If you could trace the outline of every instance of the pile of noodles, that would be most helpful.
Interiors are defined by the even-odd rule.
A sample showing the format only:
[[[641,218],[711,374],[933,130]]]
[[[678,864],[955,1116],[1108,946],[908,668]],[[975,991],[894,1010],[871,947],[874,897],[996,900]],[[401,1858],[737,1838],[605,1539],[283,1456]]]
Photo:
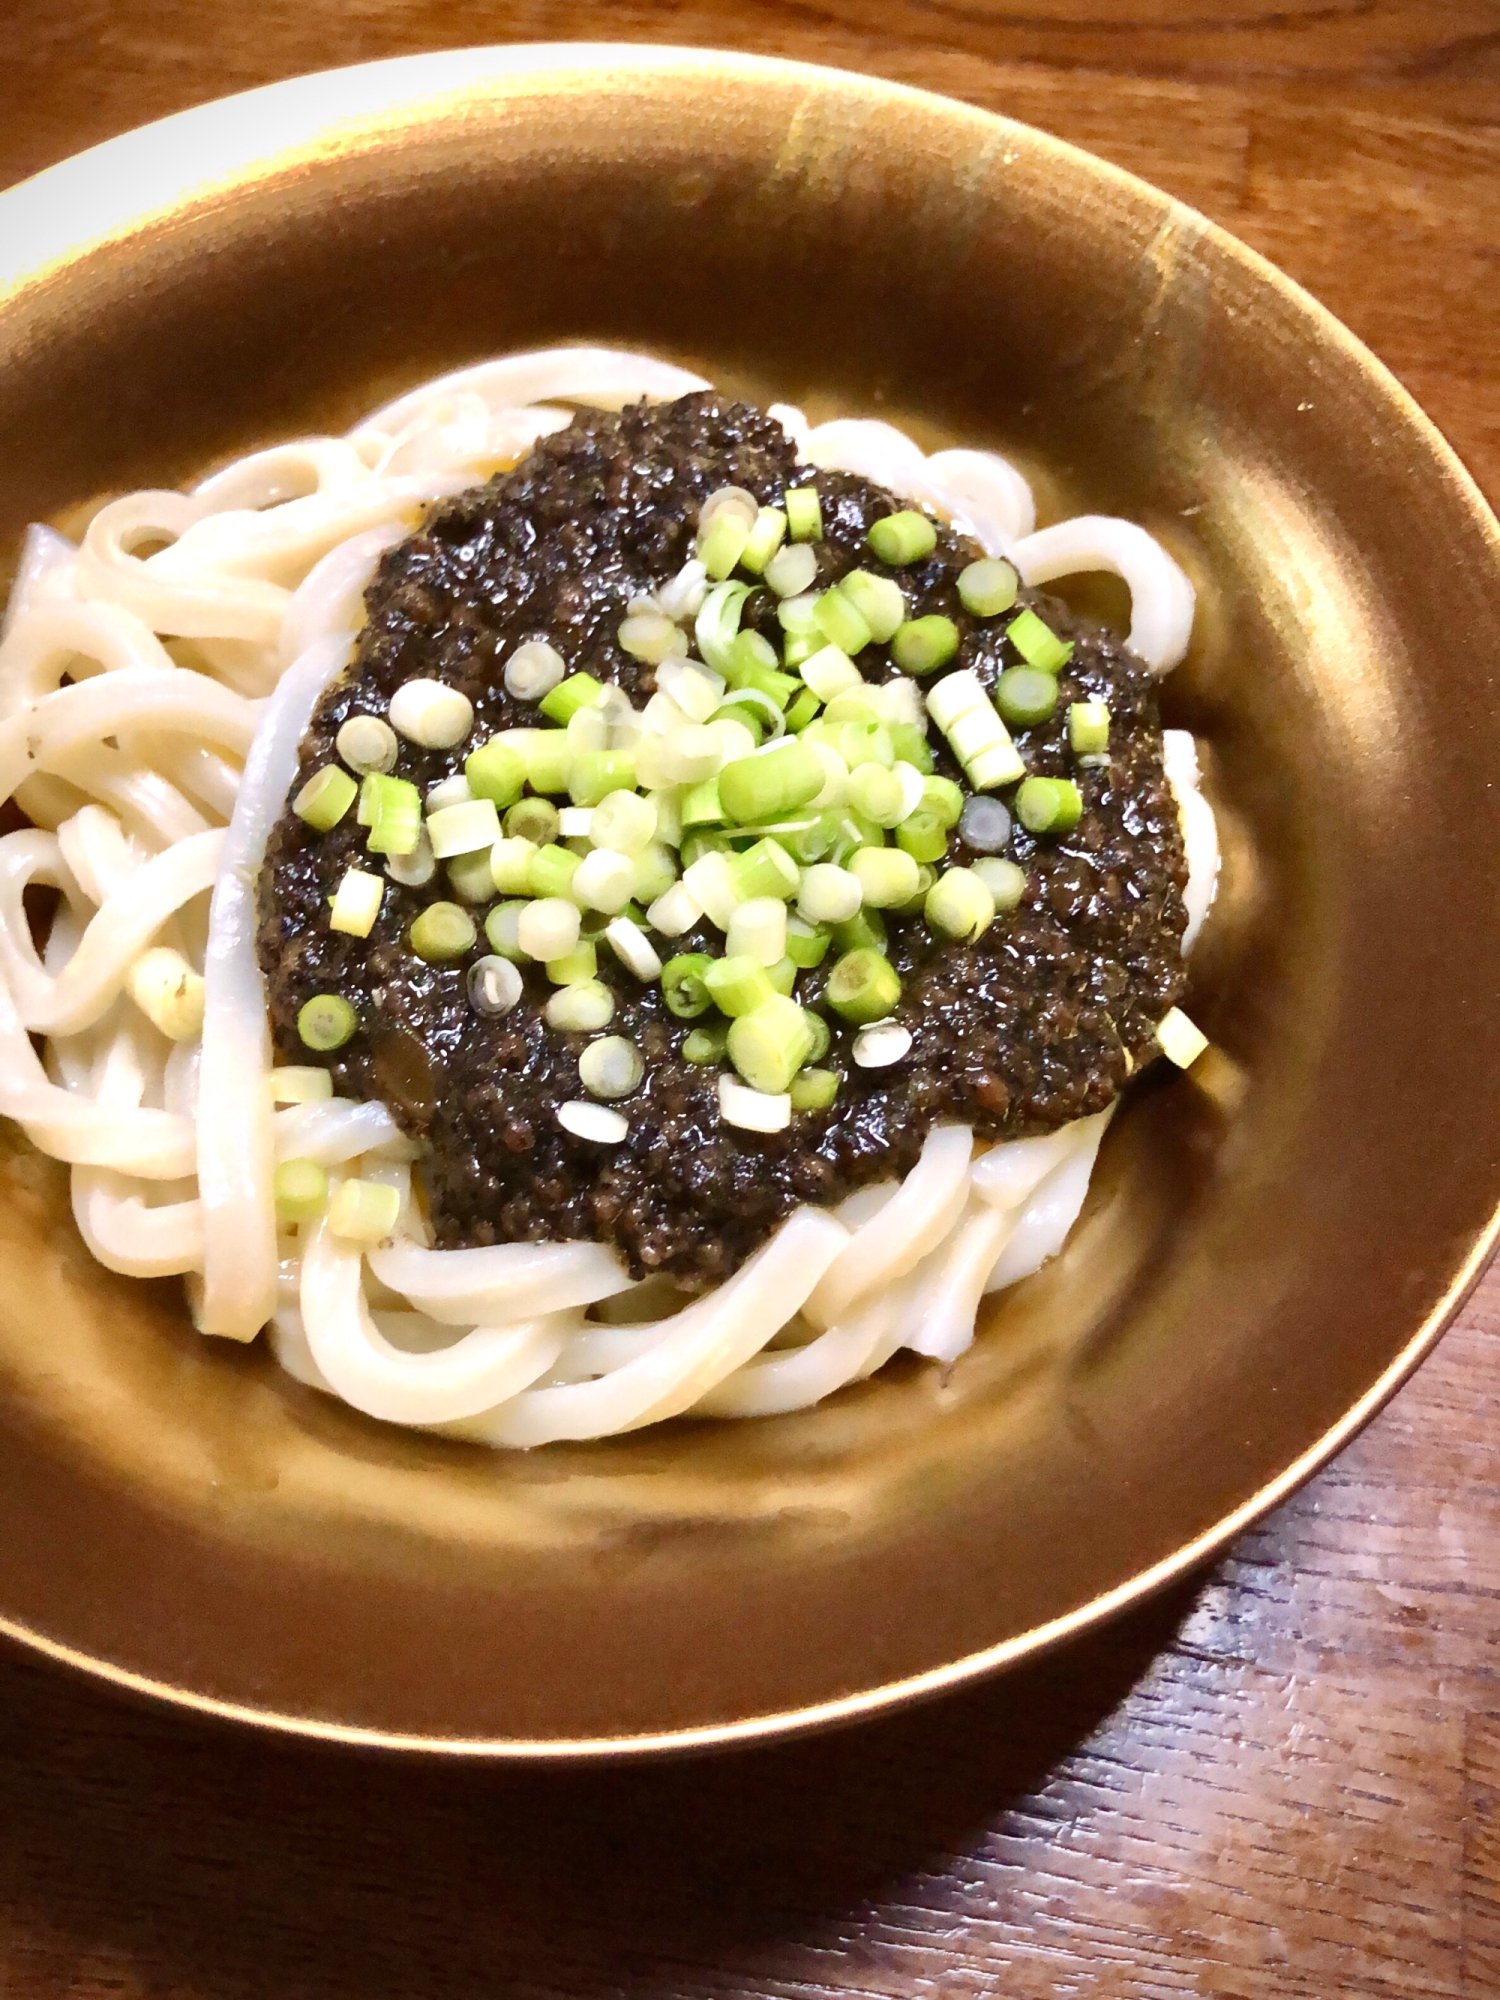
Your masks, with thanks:
[[[576,1242],[435,1251],[411,1179],[414,1152],[383,1105],[335,1099],[274,1109],[265,996],[254,947],[257,877],[315,703],[349,658],[365,587],[382,552],[411,533],[430,502],[485,480],[571,416],[563,401],[611,406],[708,387],[688,372],[630,353],[571,348],[504,358],[428,383],[340,438],[314,437],[248,456],[187,492],[142,491],[100,507],[77,547],[44,527],[30,531],[0,640],[0,796],[16,799],[33,826],[0,839],[0,1110],[72,1172],[72,1210],[91,1253],[110,1270],[144,1278],[182,1273],[199,1330],[247,1342],[268,1324],[276,1356],[294,1375],[375,1417],[515,1447],[609,1435],[684,1413],[743,1417],[803,1407],[876,1370],[900,1348],[949,1362],[971,1342],[979,1298],[1030,1273],[1058,1251],[1081,1208],[1108,1112],[1041,1137],[976,1150],[967,1127],[936,1127],[906,1180],[863,1189],[831,1211],[802,1207],[721,1287],[686,1302],[656,1279],[636,1288],[607,1246]],[[773,409],[810,463],[859,473],[946,516],[1035,585],[1083,569],[1115,572],[1131,590],[1131,646],[1160,674],[1183,657],[1194,616],[1192,586],[1157,542],[1125,520],[1083,516],[1036,532],[1029,487],[1002,458],[965,449],[927,455],[886,423],[844,420],[809,428],[797,410]],[[395,1238],[367,1252],[316,1224],[279,1229],[271,1188],[275,1163],[294,1157],[397,1186],[403,1200]],[[202,1037],[169,1042],[129,997],[125,982],[144,951],[164,943],[182,952],[206,980]],[[1189,946],[1213,896],[1219,853],[1190,735],[1166,732],[1166,760],[1188,847]],[[32,883],[60,892],[44,946],[35,947],[22,898]]]

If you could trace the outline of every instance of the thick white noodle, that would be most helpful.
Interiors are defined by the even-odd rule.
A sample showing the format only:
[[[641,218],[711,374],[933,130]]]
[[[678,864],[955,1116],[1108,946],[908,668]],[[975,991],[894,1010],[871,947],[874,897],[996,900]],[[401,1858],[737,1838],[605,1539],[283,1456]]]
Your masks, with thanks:
[[[204,1283],[195,1318],[201,1331],[246,1341],[254,1338],[274,1310],[277,1257],[275,1214],[271,1187],[274,1146],[268,1083],[271,1053],[264,984],[256,957],[257,887],[270,830],[281,812],[296,768],[299,745],[319,698],[348,655],[346,637],[322,639],[287,670],[275,689],[247,760],[212,899],[208,946],[204,964],[205,996],[198,1116],[198,1175],[204,1227]]]
[[[1186,653],[1194,620],[1195,592],[1186,574],[1155,538],[1134,523],[1112,517],[1081,516],[1027,535],[1008,552],[1024,582],[1034,587],[1077,572],[1102,571],[1121,577],[1130,589],[1132,609],[1128,645],[1160,675],[1175,667]]]
[[[248,1340],[267,1324],[278,1360],[299,1379],[375,1416],[513,1447],[615,1434],[686,1412],[727,1419],[804,1408],[879,1369],[902,1344],[948,1362],[970,1342],[980,1295],[1024,1277],[1060,1249],[1082,1206],[1107,1113],[1043,1137],[975,1150],[966,1127],[936,1128],[907,1178],[857,1190],[834,1211],[798,1210],[730,1281],[691,1301],[656,1280],[636,1290],[613,1249],[577,1242],[434,1251],[408,1189],[415,1149],[384,1105],[333,1099],[272,1109],[264,993],[254,953],[257,877],[312,707],[348,655],[375,564],[415,526],[427,502],[485,479],[569,420],[569,403],[610,407],[710,386],[685,370],[616,349],[567,348],[499,358],[417,387],[342,437],[298,439],[236,461],[185,492],[132,493],[98,510],[78,548],[44,527],[30,531],[0,633],[0,798],[16,797],[38,828],[0,838],[0,1110],[71,1170],[79,1233],[100,1262],[129,1276],[185,1275],[201,1329]],[[1132,589],[1131,644],[1160,671],[1182,655],[1192,622],[1192,589],[1170,556],[1133,524],[1089,517],[1036,532],[1031,489],[1013,465],[989,451],[923,452],[892,424],[858,418],[811,426],[797,408],[771,406],[805,462],[859,473],[941,514],[1036,583],[1086,567],[1112,568]],[[273,1164],[293,1157],[392,1184],[404,1203],[395,1240],[362,1254],[320,1228],[277,1235]],[[125,994],[133,961],[154,942],[182,949],[207,982],[203,1036],[170,1045]],[[1219,843],[1189,734],[1165,731],[1164,762],[1179,807],[1189,864],[1187,945],[1191,947],[1215,892]],[[33,884],[62,895],[42,951],[33,946],[23,898]]]

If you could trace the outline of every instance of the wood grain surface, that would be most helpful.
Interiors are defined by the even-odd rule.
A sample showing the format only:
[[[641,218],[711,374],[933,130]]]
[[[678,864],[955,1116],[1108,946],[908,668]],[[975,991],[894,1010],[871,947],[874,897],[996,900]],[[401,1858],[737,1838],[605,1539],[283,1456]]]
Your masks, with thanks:
[[[798,1746],[678,1765],[557,1776],[411,1766],[274,1743],[133,1708],[23,1659],[0,1659],[0,1995],[169,2000],[423,2000],[440,1995],[692,1997],[860,1995],[1115,2000],[1500,1994],[1500,1484],[1497,1478],[1500,1281],[1491,1278],[1411,1386],[1335,1466],[1199,1582],[1046,1665],[892,1721]],[[680,40],[799,55],[931,87],[1042,125],[1144,175],[1233,229],[1311,288],[1392,366],[1453,440],[1493,500],[1500,495],[1500,4],[1484,0],[646,0],[7,0],[0,8],[0,183],[155,115],[295,72],[431,47],[548,37]]]

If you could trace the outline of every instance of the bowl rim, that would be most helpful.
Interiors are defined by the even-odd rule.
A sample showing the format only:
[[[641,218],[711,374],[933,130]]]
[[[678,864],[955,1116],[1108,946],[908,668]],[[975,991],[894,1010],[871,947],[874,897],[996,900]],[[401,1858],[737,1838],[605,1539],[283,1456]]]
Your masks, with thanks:
[[[685,71],[839,88],[875,103],[914,102],[983,131],[1023,134],[1028,144],[1159,202],[1259,285],[1275,291],[1354,367],[1439,466],[1500,566],[1500,522],[1450,443],[1384,363],[1308,291],[1225,228],[1126,169],[1021,120],[874,75],[784,58],[669,44],[583,41],[479,45],[310,72],[202,103],[107,139],[0,192],[0,307],[86,252],[249,184],[284,165],[289,153],[315,155],[400,126],[419,124],[434,105],[485,99],[518,77]],[[778,1740],[859,1720],[947,1692],[1061,1645],[1189,1574],[1294,1493],[1370,1422],[1425,1358],[1473,1289],[1500,1241],[1498,1205],[1434,1306],[1365,1394],[1275,1478],[1173,1553],[1058,1618],[939,1667],[828,1700],[719,1723],[649,1733],[541,1740],[406,1734],[229,1701],[141,1673],[57,1640],[0,1612],[0,1637],[122,1691],[210,1717],[287,1735],[372,1749],[531,1763],[610,1761]]]

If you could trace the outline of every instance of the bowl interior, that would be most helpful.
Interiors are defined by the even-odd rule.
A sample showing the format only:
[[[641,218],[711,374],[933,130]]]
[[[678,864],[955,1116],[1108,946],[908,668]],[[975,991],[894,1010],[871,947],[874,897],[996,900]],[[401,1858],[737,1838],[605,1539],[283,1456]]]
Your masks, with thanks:
[[[1494,524],[1441,442],[1369,356],[1283,279],[1169,199],[1024,127],[866,80],[747,60],[632,51],[613,62],[418,78],[408,107],[364,118],[66,254],[1,297],[0,548],[114,490],[174,483],[259,442],[350,423],[382,395],[488,353],[575,338],[646,347],[755,397],[902,422],[922,440],[998,446],[1034,476],[1043,520],[1082,510],[1129,515],[1163,537],[1200,586],[1194,651],[1165,689],[1166,718],[1204,737],[1227,863],[1186,1003],[1216,1044],[1191,1080],[1151,1073],[1114,1123],[1084,1218],[1058,1262],[998,1302],[951,1377],[902,1363],[812,1413],[738,1426],[684,1423],[606,1444],[497,1456],[375,1426],[294,1385],[264,1356],[197,1340],[171,1287],[117,1280],[90,1262],[70,1224],[65,1172],[8,1133],[0,1230],[0,1608],[11,1629],[145,1683],[310,1726],[437,1743],[544,1748],[755,1728],[1022,1650],[1111,1601],[1269,1493],[1411,1361],[1474,1260],[1500,1193],[1491,1109],[1500,1072],[1492,882],[1500,727],[1488,667],[1500,648]]]

